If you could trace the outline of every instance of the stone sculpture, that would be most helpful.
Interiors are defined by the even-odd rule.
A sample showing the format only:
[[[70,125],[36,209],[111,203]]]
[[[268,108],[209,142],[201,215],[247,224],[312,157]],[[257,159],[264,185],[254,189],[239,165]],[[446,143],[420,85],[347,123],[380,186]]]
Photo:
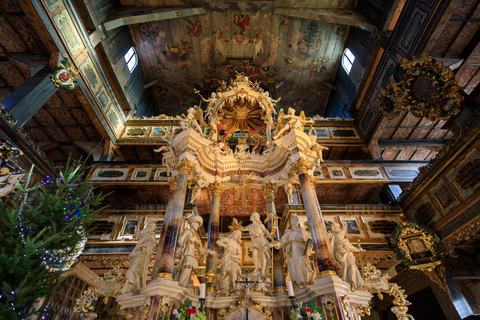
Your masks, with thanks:
[[[268,272],[267,270],[271,259],[271,253],[268,247],[269,243],[266,238],[267,237],[273,242],[273,237],[262,223],[258,212],[252,212],[250,220],[253,222],[242,230],[248,231],[251,238],[250,249],[253,255],[253,260],[255,267],[253,274],[253,276],[262,276],[266,277]]]
[[[311,237],[306,230],[301,227],[300,225],[298,216],[293,216],[290,218],[291,228],[286,230],[281,239],[271,244],[270,247],[280,248],[284,248],[287,262],[287,265],[290,277],[297,285],[306,285],[313,282],[315,273],[310,264],[309,257],[313,247],[313,242]]]
[[[225,238],[221,239],[216,242],[218,246],[224,248],[224,252],[222,256],[219,261],[219,266],[221,270],[221,277],[220,281],[221,293],[224,294],[234,291],[236,288],[236,282],[239,277],[241,277],[241,271],[240,264],[242,256],[242,248],[240,244],[241,234],[241,230],[234,230]]]
[[[180,235],[178,240],[177,247],[179,250],[176,255],[176,259],[179,263],[178,272],[179,275],[178,280],[180,286],[187,287],[190,283],[192,271],[196,272],[198,268],[198,262],[202,259],[202,255],[218,255],[215,251],[202,247],[201,239],[198,230],[203,225],[203,220],[201,216],[197,215],[193,215],[188,219],[189,229],[185,229]]]
[[[334,222],[332,225],[332,230],[334,234],[331,241],[331,245],[336,261],[339,263],[342,276],[342,279],[346,282],[350,284],[352,289],[358,289],[364,287],[365,283],[362,277],[360,272],[357,267],[355,258],[352,252],[360,252],[364,250],[353,246],[350,242],[346,237],[347,231],[346,226],[341,229],[338,223]]]
[[[146,281],[148,266],[156,244],[155,234],[156,222],[149,222],[142,232],[139,232],[135,227],[135,234],[139,240],[132,252],[129,254],[130,266],[125,275],[127,281],[122,289],[122,293],[133,293],[138,294],[141,288],[146,285]]]

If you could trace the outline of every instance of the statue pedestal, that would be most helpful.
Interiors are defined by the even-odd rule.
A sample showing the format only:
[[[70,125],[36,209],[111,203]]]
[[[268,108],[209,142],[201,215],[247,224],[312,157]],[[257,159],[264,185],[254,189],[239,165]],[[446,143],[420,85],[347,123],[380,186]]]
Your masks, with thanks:
[[[372,297],[368,291],[362,290],[351,291],[350,285],[337,276],[331,276],[315,280],[315,284],[295,289],[295,298],[304,303],[312,299],[316,301],[317,305],[324,308],[328,319],[349,320],[361,320],[360,311],[365,309]],[[172,310],[178,307],[180,301],[189,298],[194,305],[198,305],[198,296],[192,294],[185,288],[178,286],[178,282],[164,279],[158,279],[151,282],[142,289],[139,295],[124,294],[117,297],[117,301],[123,309],[132,308],[136,310],[134,319],[142,314],[148,314],[146,319],[155,320],[162,304],[162,297],[167,296],[173,299]],[[254,312],[262,315],[267,319],[269,313],[274,314],[276,319],[280,319],[283,313],[283,319],[288,320],[291,309],[291,302],[286,294],[278,296],[268,296],[255,292],[251,292],[252,304],[248,307],[258,310]],[[223,297],[206,297],[205,308],[216,315],[223,308],[224,317],[219,317],[220,320],[227,320],[226,315],[237,315],[240,309],[245,307],[242,295]]]

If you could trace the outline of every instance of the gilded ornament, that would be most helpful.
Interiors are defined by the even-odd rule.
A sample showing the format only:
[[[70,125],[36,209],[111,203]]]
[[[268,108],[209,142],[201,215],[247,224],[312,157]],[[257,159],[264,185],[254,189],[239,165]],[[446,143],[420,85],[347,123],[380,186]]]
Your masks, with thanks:
[[[212,194],[214,196],[220,197],[224,190],[224,188],[223,184],[217,181],[216,181],[213,183],[208,185],[208,189]]]
[[[265,198],[269,196],[271,196],[273,197],[276,190],[276,185],[270,181],[268,181],[262,185],[260,190],[261,190]]]
[[[56,87],[66,90],[72,90],[76,87],[76,83],[74,81],[78,80],[79,72],[75,68],[70,62],[68,58],[66,58],[59,62],[56,67],[52,68],[52,71],[50,77]]]
[[[435,121],[449,118],[456,115],[460,112],[463,101],[463,97],[452,70],[444,66],[443,63],[431,57],[421,56],[417,56],[410,59],[403,59],[400,66],[406,71],[399,83],[391,82],[379,95],[375,104],[378,111],[390,119],[398,115],[401,110],[405,109],[417,117],[424,117],[431,121]]]
[[[186,158],[183,158],[177,165],[177,170],[178,170],[180,174],[186,174],[187,176],[190,175],[195,168],[195,164],[191,161]]]
[[[312,167],[312,163],[307,160],[303,158],[299,158],[299,159],[295,161],[292,165],[292,169],[298,174],[308,173],[308,172]]]

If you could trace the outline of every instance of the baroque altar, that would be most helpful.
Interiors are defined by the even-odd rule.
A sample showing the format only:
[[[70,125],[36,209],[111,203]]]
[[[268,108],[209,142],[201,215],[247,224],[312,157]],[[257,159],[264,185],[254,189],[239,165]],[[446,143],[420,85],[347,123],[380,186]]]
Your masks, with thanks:
[[[140,240],[130,255],[130,267],[127,273],[127,280],[116,300],[123,309],[129,311],[133,319],[161,319],[187,297],[211,319],[237,319],[250,315],[256,319],[288,319],[294,295],[301,302],[312,300],[324,310],[323,317],[327,319],[359,319],[368,312],[372,295],[357,266],[353,252],[362,252],[361,248],[353,246],[346,237],[346,226],[333,225],[333,235],[329,237],[314,188],[316,179],[312,173],[323,163],[322,152],[326,147],[320,145],[315,131],[310,125],[313,121],[302,112],[298,116],[292,107],[286,112],[274,108],[281,99],[274,99],[257,83],[253,83],[242,73],[228,83],[222,81],[218,89],[207,98],[200,97],[206,104],[205,108],[196,106],[189,109],[187,115],[177,116],[181,130],[165,133],[161,138],[168,144],[155,151],[162,154],[162,161],[168,169],[171,192],[160,237],[157,242],[152,241],[153,226],[148,226],[141,232],[134,230]],[[228,232],[220,233],[220,199],[225,190],[233,189],[235,196],[244,198],[250,188],[260,189],[265,198],[266,207],[263,217],[254,210],[245,226],[234,217]],[[290,204],[299,204],[292,193],[296,188],[301,195],[308,224],[308,232],[294,214],[288,219],[281,233],[278,227],[279,218],[275,209],[274,192],[281,185]],[[184,213],[186,203],[195,204],[201,194],[209,196],[211,205],[208,221],[195,213],[188,217]],[[247,238],[254,269],[246,270],[240,263]],[[155,260],[151,279],[147,282],[145,270],[153,254]],[[207,241],[202,242],[199,230],[203,227],[208,234]],[[198,266],[205,260],[204,273]]]

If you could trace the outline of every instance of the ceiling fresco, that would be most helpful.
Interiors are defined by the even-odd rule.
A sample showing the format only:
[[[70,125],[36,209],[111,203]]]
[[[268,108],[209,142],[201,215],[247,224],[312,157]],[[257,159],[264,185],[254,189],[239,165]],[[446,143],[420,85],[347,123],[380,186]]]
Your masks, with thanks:
[[[222,10],[213,11],[203,15],[132,25],[138,47],[140,58],[148,80],[157,80],[157,84],[150,89],[156,105],[156,112],[171,115],[185,113],[188,108],[199,103],[200,97],[194,93],[195,89],[202,91],[204,77],[213,80],[210,89],[216,88],[219,80],[227,80],[235,76],[236,72],[243,72],[254,81],[259,80],[266,86],[266,79],[274,79],[278,89],[278,96],[282,98],[277,107],[293,107],[297,110],[304,110],[307,116],[322,115],[332,86],[347,30],[346,26],[319,21],[289,17],[250,8],[248,12],[230,10],[229,4],[225,4]]]

